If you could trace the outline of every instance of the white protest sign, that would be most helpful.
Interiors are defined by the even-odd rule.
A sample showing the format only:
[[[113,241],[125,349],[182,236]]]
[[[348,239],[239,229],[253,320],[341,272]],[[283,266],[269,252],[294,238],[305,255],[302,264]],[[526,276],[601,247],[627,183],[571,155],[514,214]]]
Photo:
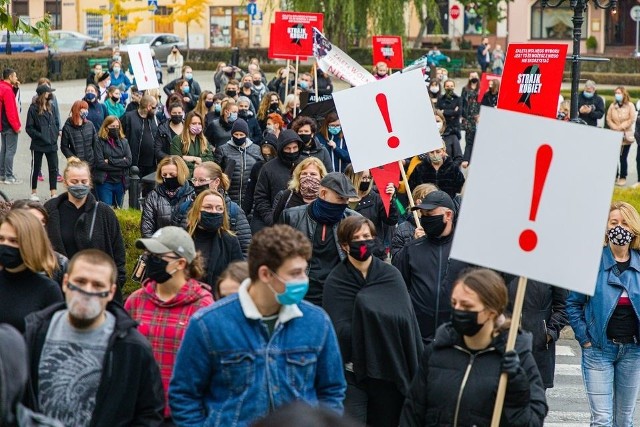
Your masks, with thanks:
[[[159,83],[157,79],[149,44],[137,44],[135,45],[129,45],[127,50],[129,55],[129,60],[132,66],[137,87],[140,90],[155,89],[160,87]]]
[[[361,171],[417,155],[442,147],[442,139],[437,129],[433,111],[421,69],[402,74],[332,94],[334,99],[346,141],[348,141],[350,157],[355,171]]]
[[[594,292],[613,189],[622,135],[617,132],[504,110],[482,107],[473,155],[450,257],[482,266],[544,282],[590,295]]]

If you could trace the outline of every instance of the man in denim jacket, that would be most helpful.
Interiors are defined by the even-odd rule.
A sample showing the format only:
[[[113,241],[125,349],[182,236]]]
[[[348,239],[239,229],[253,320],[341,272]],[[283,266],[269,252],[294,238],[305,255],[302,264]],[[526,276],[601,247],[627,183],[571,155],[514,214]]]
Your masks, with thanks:
[[[248,259],[250,278],[243,282],[237,295],[227,297],[211,306],[197,312],[191,319],[179,351],[169,389],[169,400],[174,422],[179,426],[245,426],[290,401],[304,401],[313,405],[321,405],[342,413],[346,386],[337,339],[330,320],[323,310],[302,300],[308,288],[307,261],[311,255],[311,243],[302,233],[286,225],[276,225],[256,233],[249,249]]]

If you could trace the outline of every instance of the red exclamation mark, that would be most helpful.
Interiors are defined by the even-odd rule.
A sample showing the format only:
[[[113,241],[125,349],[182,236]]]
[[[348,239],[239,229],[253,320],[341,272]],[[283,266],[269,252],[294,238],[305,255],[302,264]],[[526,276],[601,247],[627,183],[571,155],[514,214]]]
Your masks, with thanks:
[[[138,52],[138,57],[139,57],[142,68],[144,75],[145,81],[148,81],[148,76],[146,75],[146,71],[144,67],[144,63],[143,61],[141,52]]]
[[[553,156],[553,150],[550,145],[544,144],[539,147],[536,155],[534,179],[533,191],[529,217],[530,221],[535,222],[539,205],[546,180]],[[537,244],[537,235],[533,229],[526,229],[520,234],[519,243],[521,249],[527,252],[534,250]]]
[[[391,133],[393,132],[389,113],[388,106],[387,98],[385,94],[380,93],[376,95],[376,102],[383,117],[388,132]],[[400,142],[399,138],[395,136],[390,136],[387,141],[389,148],[396,148],[399,146]]]

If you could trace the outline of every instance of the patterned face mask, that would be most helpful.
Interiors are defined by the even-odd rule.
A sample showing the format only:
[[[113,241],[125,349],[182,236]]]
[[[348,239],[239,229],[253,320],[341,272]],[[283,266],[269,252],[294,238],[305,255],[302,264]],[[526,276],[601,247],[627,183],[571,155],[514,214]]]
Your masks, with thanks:
[[[618,225],[608,231],[608,237],[610,242],[615,245],[620,246],[624,246],[630,244],[634,236],[634,234],[628,230],[619,225]]]

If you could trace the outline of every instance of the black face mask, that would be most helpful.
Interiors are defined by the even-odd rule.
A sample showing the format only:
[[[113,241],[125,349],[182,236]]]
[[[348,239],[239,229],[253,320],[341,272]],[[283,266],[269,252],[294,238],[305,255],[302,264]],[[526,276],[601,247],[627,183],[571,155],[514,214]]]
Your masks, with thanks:
[[[256,86],[260,86],[262,82],[261,80],[253,80],[253,84]]]
[[[182,115],[172,115],[171,118],[171,122],[174,124],[178,124],[182,122]]]
[[[300,156],[300,152],[299,151],[291,153],[289,152],[282,152],[281,155],[281,159],[286,162],[291,163],[297,161]]]
[[[166,189],[170,191],[173,191],[177,189],[181,186],[179,182],[177,177],[166,177],[168,178],[163,178],[163,183]]]
[[[279,103],[277,102],[272,102],[274,103],[270,103],[269,109],[270,111],[274,111],[278,110],[279,106]]]
[[[118,103],[120,99],[116,97],[113,97],[112,95],[111,99],[114,103]]]
[[[6,268],[16,268],[23,264],[23,261],[20,253],[19,248],[12,247],[7,245],[0,245],[0,265]]]
[[[215,232],[219,230],[222,226],[223,222],[223,214],[221,213],[201,212],[201,215],[199,223],[199,227],[206,231]]]
[[[349,255],[358,261],[365,261],[371,257],[373,253],[376,243],[375,239],[369,239],[371,240],[357,241],[351,242],[349,246]]]
[[[361,181],[359,185],[359,190],[363,192],[369,190],[371,183],[371,181]]]
[[[420,223],[425,232],[427,236],[431,238],[440,237],[446,228],[446,224],[443,220],[444,218],[444,214],[440,215],[430,216],[422,216],[420,219]]]
[[[120,129],[109,128],[108,131],[108,136],[112,138],[113,139],[119,139],[120,133]]]
[[[240,138],[232,136],[232,140],[236,146],[241,146],[246,143],[247,138],[246,136]]]
[[[239,110],[238,113],[238,117],[244,119],[246,119],[249,115],[249,110]]]
[[[303,144],[308,145],[310,142],[312,138],[312,134],[299,134],[300,139],[302,140]]]
[[[146,267],[146,276],[151,279],[158,283],[164,283],[171,279],[172,275],[167,272],[166,269],[168,265],[168,261],[164,260],[160,257],[156,255],[150,255],[147,260]]]
[[[482,328],[485,324],[479,324],[477,320],[479,312],[469,311],[455,310],[455,308],[452,312],[451,319],[453,328],[461,335],[468,336],[475,336]]]
[[[475,78],[473,78],[468,81],[472,84],[477,84],[479,81],[479,79]]]
[[[226,95],[230,97],[235,97],[237,93],[237,91],[231,90],[227,91],[226,90]]]
[[[194,190],[196,195],[198,195],[209,188],[209,183],[204,184],[195,186],[194,185]]]

